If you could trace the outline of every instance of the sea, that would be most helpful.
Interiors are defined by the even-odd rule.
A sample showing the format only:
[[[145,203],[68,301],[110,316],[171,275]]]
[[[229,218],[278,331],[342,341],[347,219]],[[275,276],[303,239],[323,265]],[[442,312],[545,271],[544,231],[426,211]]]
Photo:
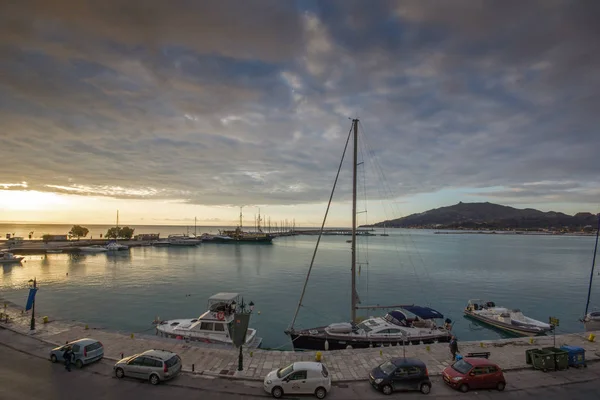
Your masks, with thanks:
[[[219,292],[235,292],[256,304],[250,325],[257,328],[266,348],[291,349],[291,342],[283,332],[292,322],[314,252],[317,236],[298,235],[275,238],[272,244],[223,244],[203,243],[195,248],[137,247],[114,254],[55,254],[28,256],[21,265],[3,265],[0,277],[0,298],[25,306],[29,280],[36,278],[39,288],[36,300],[36,314],[50,316],[54,319],[86,323],[92,327],[126,333],[154,334],[152,320],[197,317],[206,311],[208,297]],[[387,229],[388,236],[381,236],[382,230],[373,230],[374,235],[358,237],[357,287],[361,306],[414,304],[432,307],[453,321],[455,333],[459,340],[481,340],[507,337],[504,333],[483,326],[464,317],[463,310],[469,299],[480,299],[523,311],[525,315],[544,321],[552,317],[560,319],[556,334],[583,331],[579,318],[583,316],[591,269],[595,238],[590,236],[479,234],[436,234],[433,230]],[[348,236],[326,236],[322,237],[294,327],[305,328],[350,320],[351,307],[351,247]],[[45,233],[65,234],[71,226],[0,224],[0,234],[40,237]],[[162,238],[171,234],[193,232],[195,227],[167,226],[137,226],[135,233],[160,233]],[[99,238],[110,226],[88,226],[92,237]],[[600,305],[600,284],[592,286],[592,304]],[[359,316],[384,315],[385,309],[359,310]],[[197,234],[231,227],[196,227]]]

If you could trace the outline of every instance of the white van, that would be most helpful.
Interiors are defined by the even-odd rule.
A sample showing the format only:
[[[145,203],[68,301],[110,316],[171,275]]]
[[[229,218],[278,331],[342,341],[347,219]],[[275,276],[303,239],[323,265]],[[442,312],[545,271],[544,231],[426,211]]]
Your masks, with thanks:
[[[296,362],[288,366],[271,372],[264,378],[264,390],[276,398],[281,398],[284,394],[313,394],[319,399],[324,399],[331,388],[331,377],[328,371],[324,365],[318,362]]]

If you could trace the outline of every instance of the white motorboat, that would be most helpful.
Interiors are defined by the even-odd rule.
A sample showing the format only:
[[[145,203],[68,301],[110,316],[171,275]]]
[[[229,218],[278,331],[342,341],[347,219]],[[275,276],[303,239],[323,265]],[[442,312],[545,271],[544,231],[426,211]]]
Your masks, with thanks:
[[[233,342],[231,336],[231,330],[233,326],[235,307],[239,303],[239,293],[219,293],[212,296],[208,299],[208,310],[197,318],[187,319],[176,319],[164,321],[156,321],[156,328],[158,336],[178,339],[201,342],[208,344],[233,346]],[[258,337],[256,329],[248,328],[247,330],[245,346],[253,348],[259,347],[263,339]]]
[[[128,246],[120,244],[119,243],[115,241],[110,241],[106,246],[107,251],[119,251],[128,250],[129,248]]]
[[[541,335],[552,330],[552,325],[526,316],[518,309],[510,309],[503,307],[496,306],[494,302],[490,301],[486,302],[478,299],[470,299],[463,313],[469,317],[497,328],[501,330],[524,336],[537,335]]]
[[[109,250],[104,246],[96,245],[92,245],[90,246],[84,246],[79,248],[80,250],[80,252],[89,253],[97,253],[106,252]]]
[[[0,264],[4,264],[21,263],[21,261],[25,258],[23,257],[16,256],[12,253],[8,252],[0,251]]]
[[[191,237],[187,235],[169,235],[168,237],[168,241],[170,246],[194,246],[199,245],[202,241],[202,239],[194,237]]]

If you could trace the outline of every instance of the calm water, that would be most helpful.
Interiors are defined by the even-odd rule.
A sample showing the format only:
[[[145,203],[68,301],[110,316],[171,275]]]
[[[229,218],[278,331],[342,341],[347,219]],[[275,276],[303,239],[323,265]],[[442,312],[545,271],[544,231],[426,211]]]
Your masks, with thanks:
[[[197,316],[205,311],[208,296],[221,291],[238,292],[257,304],[251,324],[258,329],[266,347],[290,347],[284,331],[290,322],[296,307],[316,240],[315,236],[276,238],[272,245],[203,244],[196,248],[134,248],[125,253],[72,256],[59,254],[28,257],[22,265],[1,267],[0,296],[21,305],[25,305],[28,280],[36,276],[40,286],[36,306],[41,315],[85,322],[93,326],[128,332],[144,332],[156,316],[166,319]],[[362,304],[414,304],[430,305],[455,321],[455,330],[460,340],[492,339],[500,337],[499,333],[477,325],[462,317],[462,310],[468,298],[481,298],[522,310],[527,315],[546,321],[550,315],[560,318],[561,325],[557,332],[575,332],[583,329],[577,319],[583,314],[593,249],[593,237],[489,235],[437,235],[430,231],[395,229],[386,237],[359,238],[359,259],[364,262],[368,253],[368,264],[361,264],[358,286]],[[322,240],[297,325],[301,327],[347,320],[349,316],[350,286],[350,245],[345,236],[325,236]],[[595,284],[592,303],[600,304],[600,285]]]

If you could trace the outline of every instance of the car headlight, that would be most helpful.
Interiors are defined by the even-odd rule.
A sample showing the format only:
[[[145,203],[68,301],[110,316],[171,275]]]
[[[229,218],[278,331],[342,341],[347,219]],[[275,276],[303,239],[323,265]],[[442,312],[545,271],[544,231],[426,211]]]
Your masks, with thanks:
[[[383,382],[383,379],[382,378],[378,378],[377,380],[376,378],[374,382],[377,384],[379,384]]]
[[[459,381],[463,379],[462,377],[453,377],[452,380],[455,381]]]
[[[266,380],[265,384],[266,382],[266,384],[270,384],[273,382],[270,380]]]

